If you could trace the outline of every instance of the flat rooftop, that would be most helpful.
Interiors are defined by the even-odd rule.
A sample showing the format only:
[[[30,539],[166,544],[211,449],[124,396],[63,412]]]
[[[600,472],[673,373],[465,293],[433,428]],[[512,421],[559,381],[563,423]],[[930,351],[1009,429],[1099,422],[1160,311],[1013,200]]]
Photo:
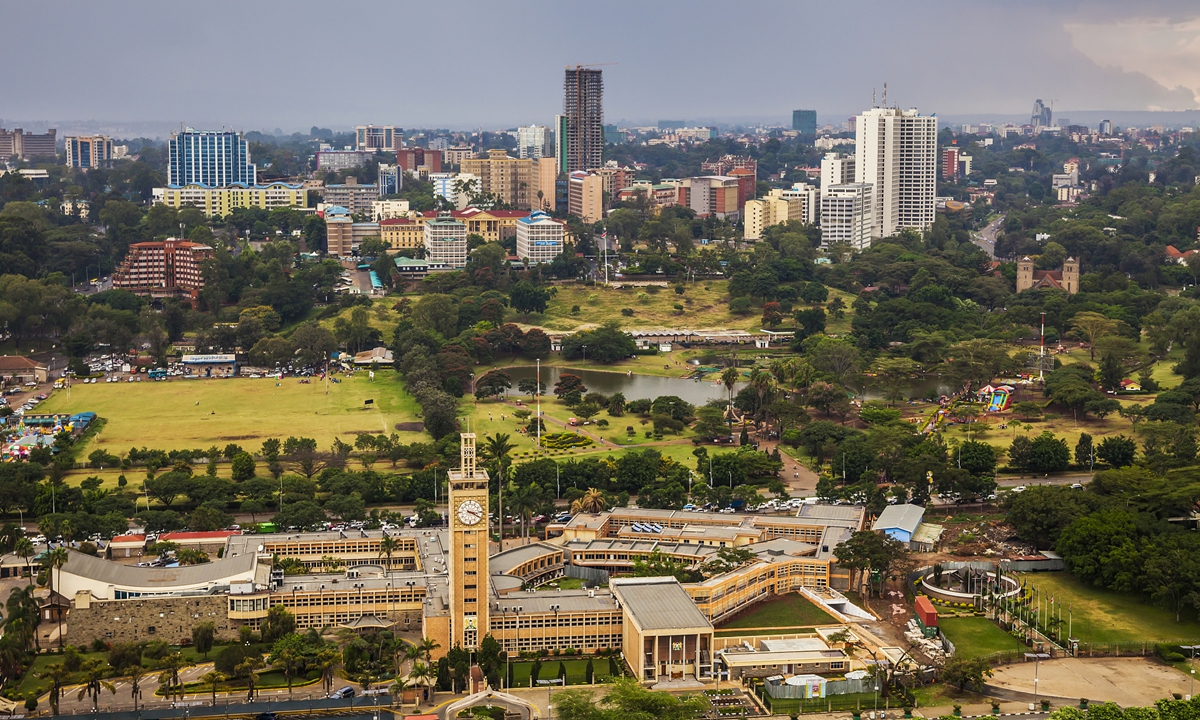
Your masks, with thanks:
[[[648,578],[618,578],[611,580],[610,585],[614,594],[640,629],[649,633],[666,630],[712,632],[713,626],[674,577],[652,577]]]

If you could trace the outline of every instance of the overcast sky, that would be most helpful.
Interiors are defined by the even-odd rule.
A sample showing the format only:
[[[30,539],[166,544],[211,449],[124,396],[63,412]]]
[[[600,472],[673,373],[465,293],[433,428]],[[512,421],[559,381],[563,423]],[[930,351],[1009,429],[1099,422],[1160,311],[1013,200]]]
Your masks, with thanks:
[[[562,70],[567,64],[614,62],[604,69],[606,121],[640,123],[661,119],[789,121],[792,108],[816,108],[824,122],[865,109],[887,81],[889,103],[942,115],[1028,114],[1035,98],[1055,101],[1056,111],[1189,109],[1200,107],[1200,4],[1193,0],[965,0],[858,0],[854,2],[745,0],[522,0],[431,0],[426,2],[211,0],[201,2],[0,0],[4,33],[0,53],[0,118],[23,120],[161,121],[211,127],[306,129],[312,125],[340,127],[363,123],[462,128],[546,124],[562,109]]]

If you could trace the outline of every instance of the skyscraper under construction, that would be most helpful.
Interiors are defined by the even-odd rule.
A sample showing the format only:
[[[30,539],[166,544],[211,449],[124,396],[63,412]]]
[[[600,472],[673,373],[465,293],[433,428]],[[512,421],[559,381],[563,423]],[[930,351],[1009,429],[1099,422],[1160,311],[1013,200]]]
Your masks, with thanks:
[[[561,144],[566,153],[563,171],[570,172],[601,167],[604,142],[602,97],[603,93],[602,71],[578,66],[566,68],[564,87],[564,123],[567,141]]]

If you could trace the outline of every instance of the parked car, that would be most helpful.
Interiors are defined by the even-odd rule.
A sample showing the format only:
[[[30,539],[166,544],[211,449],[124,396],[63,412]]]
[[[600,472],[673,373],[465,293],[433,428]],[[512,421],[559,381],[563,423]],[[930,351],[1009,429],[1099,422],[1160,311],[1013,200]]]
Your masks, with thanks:
[[[355,698],[355,690],[350,686],[346,686],[334,692],[330,696],[331,698],[340,699]]]

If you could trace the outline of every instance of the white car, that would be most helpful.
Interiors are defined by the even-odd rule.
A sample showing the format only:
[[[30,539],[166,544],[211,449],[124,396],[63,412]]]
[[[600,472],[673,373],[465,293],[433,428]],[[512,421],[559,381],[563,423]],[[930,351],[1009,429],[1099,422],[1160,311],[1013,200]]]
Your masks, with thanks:
[[[1014,488],[1013,488],[1012,492],[1016,493],[1020,493],[1026,491],[1028,487],[1024,486],[1018,486]]]

